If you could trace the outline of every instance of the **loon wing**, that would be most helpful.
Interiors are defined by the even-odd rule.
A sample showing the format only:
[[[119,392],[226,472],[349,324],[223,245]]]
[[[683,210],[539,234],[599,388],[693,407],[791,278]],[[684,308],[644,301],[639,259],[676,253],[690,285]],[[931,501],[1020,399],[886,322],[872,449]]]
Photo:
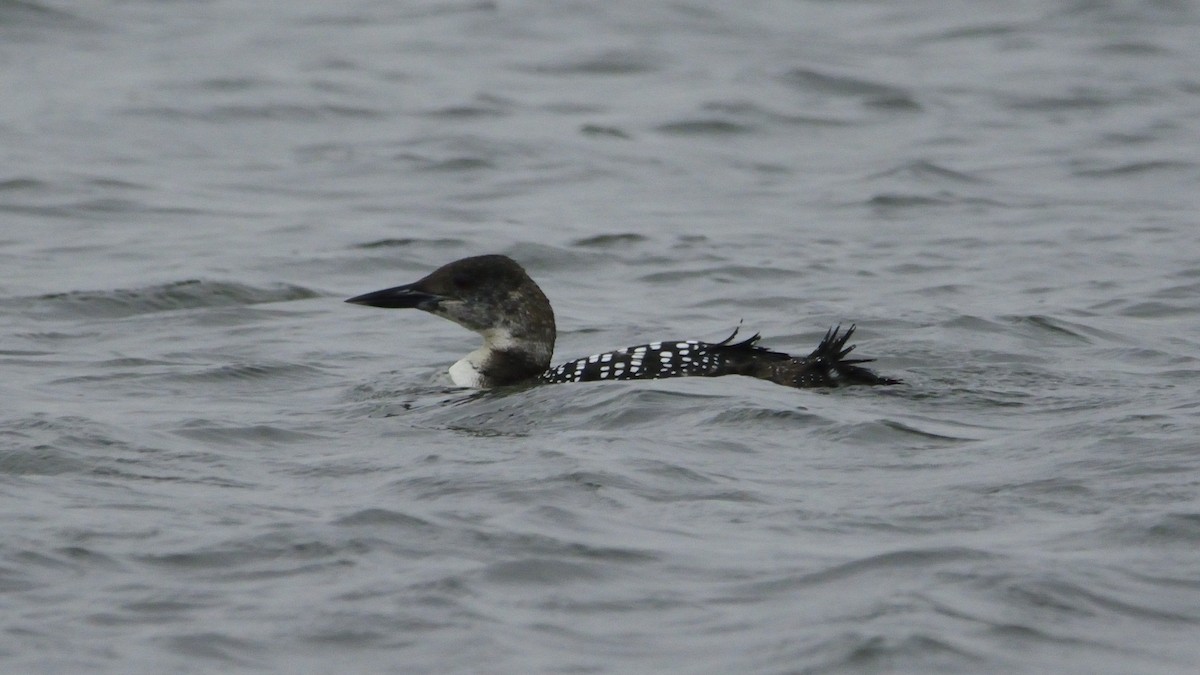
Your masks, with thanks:
[[[837,386],[843,384],[896,384],[900,381],[882,377],[859,365],[873,359],[845,359],[855,346],[845,346],[855,329],[853,325],[843,333],[839,326],[830,329],[816,349],[808,357],[796,357],[758,345],[760,334],[735,343],[738,329],[725,339],[714,344],[694,340],[658,342],[630,347],[573,360],[547,370],[537,379],[543,383],[560,383],[592,381],[654,379],[689,376],[745,375],[794,387]]]

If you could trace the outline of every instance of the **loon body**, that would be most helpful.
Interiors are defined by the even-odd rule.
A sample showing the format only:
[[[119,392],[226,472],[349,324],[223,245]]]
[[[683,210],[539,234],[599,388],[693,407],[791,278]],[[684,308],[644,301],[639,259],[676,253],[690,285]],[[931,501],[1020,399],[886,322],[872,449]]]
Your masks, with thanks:
[[[503,255],[486,255],[466,258],[446,264],[417,282],[349,298],[346,302],[384,308],[416,308],[450,320],[481,334],[485,344],[451,366],[448,372],[456,386],[486,388],[526,383],[558,383],[607,380],[657,379],[671,377],[745,375],[793,387],[816,387],[855,384],[880,385],[895,384],[900,381],[883,377],[859,365],[872,359],[846,359],[855,346],[845,346],[855,329],[831,328],[811,355],[799,358],[758,346],[759,335],[734,343],[737,331],[721,342],[709,343],[692,340],[656,342],[585,357],[550,368],[556,335],[553,309],[544,293],[517,262]]]

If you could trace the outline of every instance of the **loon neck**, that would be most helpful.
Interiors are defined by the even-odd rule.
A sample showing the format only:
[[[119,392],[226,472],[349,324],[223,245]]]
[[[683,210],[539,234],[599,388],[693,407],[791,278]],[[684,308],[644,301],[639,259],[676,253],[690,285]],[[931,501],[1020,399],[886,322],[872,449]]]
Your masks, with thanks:
[[[551,323],[549,334],[529,335],[527,331],[515,331],[506,327],[492,328],[479,331],[484,338],[484,344],[453,365],[448,371],[452,380],[458,386],[481,388],[510,385],[536,378],[548,369],[552,355],[554,341],[553,326]]]

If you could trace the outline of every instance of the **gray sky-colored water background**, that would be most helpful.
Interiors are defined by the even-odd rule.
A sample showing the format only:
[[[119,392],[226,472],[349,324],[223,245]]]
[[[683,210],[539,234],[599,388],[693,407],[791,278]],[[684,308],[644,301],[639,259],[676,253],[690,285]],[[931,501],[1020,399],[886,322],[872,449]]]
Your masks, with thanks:
[[[1200,659],[1200,364],[1200,5],[1186,0],[608,2],[0,0],[0,670],[6,673],[390,672],[395,673],[1192,673]],[[806,354],[831,325],[856,323],[858,350],[904,386],[801,391],[741,377],[557,385],[471,395],[448,384],[445,368],[478,345],[478,336],[423,312],[346,306],[344,297],[415,280],[450,259],[499,252],[520,260],[554,303],[559,331],[555,362],[656,339],[723,339],[739,323],[774,349]]]

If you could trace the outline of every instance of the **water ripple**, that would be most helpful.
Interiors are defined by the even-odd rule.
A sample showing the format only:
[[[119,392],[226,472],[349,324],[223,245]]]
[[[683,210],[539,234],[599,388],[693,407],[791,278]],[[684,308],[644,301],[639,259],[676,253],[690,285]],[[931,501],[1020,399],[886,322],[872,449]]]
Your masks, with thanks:
[[[241,306],[309,299],[321,296],[317,292],[303,287],[281,284],[271,287],[257,287],[239,283],[195,280],[187,280],[141,288],[104,291],[76,291],[35,297],[0,300],[0,306],[22,312],[28,316],[59,319],[66,318],[122,318],[157,312],[211,307]]]

